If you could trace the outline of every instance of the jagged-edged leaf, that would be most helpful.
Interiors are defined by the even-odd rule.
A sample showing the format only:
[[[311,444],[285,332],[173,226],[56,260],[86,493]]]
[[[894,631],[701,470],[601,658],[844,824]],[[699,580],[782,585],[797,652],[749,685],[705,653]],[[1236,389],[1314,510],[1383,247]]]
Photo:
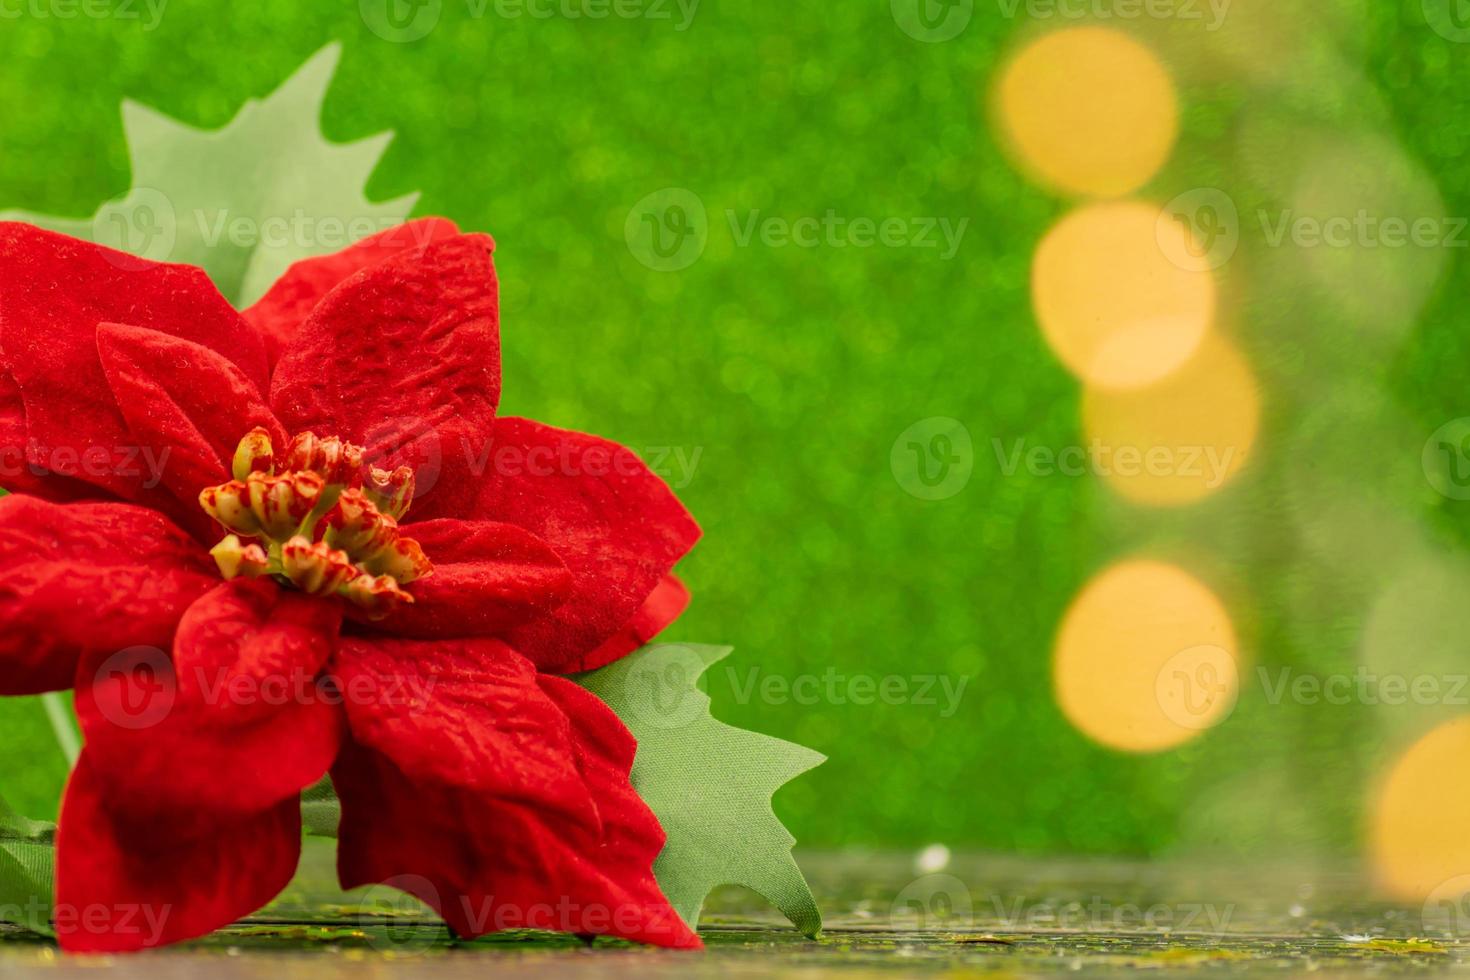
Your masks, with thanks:
[[[669,839],[655,866],[657,880],[672,904],[691,925],[697,924],[706,896],[719,884],[739,884],[756,891],[778,908],[801,932],[814,937],[821,929],[821,917],[809,888],[791,853],[795,840],[773,813],[772,796],[783,784],[825,761],[823,756],[804,747],[718,722],[710,713],[711,700],[696,685],[708,668],[731,653],[731,648],[683,644],[649,645],[606,667],[576,679],[611,706],[639,741],[632,782],[659,819]]]
[[[0,920],[21,925],[43,934],[52,934],[50,923],[53,898],[55,825],[27,819],[14,811],[4,800],[0,798]]]
[[[675,909],[690,925],[697,925],[705,899],[720,884],[741,884],[764,896],[806,935],[815,936],[821,930],[821,917],[810,890],[790,851],[796,840],[773,814],[772,796],[785,783],[825,761],[824,756],[801,746],[724,724],[711,717],[709,699],[696,684],[709,667],[730,654],[732,648],[682,644],[650,645],[603,669],[579,676],[577,681],[604,700],[631,730],[639,744],[631,781],[657,816],[668,840],[655,865],[656,878]],[[308,834],[335,838],[341,809],[328,780],[324,780],[303,792],[303,823]]]
[[[19,211],[0,212],[0,220],[19,220],[114,247],[157,261],[181,262],[204,267],[223,294],[239,307],[255,301],[294,260],[340,250],[355,241],[406,219],[418,198],[415,194],[376,204],[365,199],[364,188],[393,135],[387,132],[342,145],[325,140],[319,125],[325,95],[340,58],[340,44],[331,44],[319,51],[273,93],[261,100],[248,100],[225,128],[209,131],[187,126],[136,102],[125,100],[121,109],[131,164],[132,187],[125,195],[103,205],[91,219],[70,219]]]

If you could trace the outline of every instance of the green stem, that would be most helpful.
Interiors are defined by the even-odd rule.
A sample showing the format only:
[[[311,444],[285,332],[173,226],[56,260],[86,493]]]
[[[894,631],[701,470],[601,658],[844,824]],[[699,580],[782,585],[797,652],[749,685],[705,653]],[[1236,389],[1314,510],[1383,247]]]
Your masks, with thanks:
[[[42,694],[41,699],[58,744],[66,759],[69,767],[75,765],[81,750],[80,740],[71,710],[63,694],[56,692]]]

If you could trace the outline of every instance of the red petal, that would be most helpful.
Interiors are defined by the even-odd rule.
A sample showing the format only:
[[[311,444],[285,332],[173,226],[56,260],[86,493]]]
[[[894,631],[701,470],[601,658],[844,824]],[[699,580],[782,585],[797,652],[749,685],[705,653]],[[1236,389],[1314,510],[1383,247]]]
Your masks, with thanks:
[[[665,483],[648,469],[632,451],[606,440],[521,419],[506,418],[496,421],[491,475],[484,485],[476,511],[479,517],[517,524],[542,538],[557,552],[575,577],[571,599],[548,616],[508,633],[507,642],[549,672],[584,670],[599,659],[598,648],[625,630],[678,560],[687,553],[700,536],[699,528]]]
[[[641,798],[629,780],[637,747],[636,741],[617,715],[599,698],[577,684],[560,677],[544,675],[539,679],[543,691],[556,702],[572,723],[584,780],[596,802],[603,829],[602,860],[598,870],[649,908],[668,904],[653,874],[653,865],[667,839],[654,813]],[[692,946],[700,943],[691,931],[687,931]],[[683,925],[676,913],[671,918]]]
[[[0,498],[0,670],[0,695],[28,694],[71,687],[82,656],[110,653],[134,645],[168,648],[185,608],[219,582],[217,574],[202,549],[161,514],[136,506],[117,503],[52,504],[24,494]]]
[[[202,489],[231,479],[230,462],[241,437],[258,425],[267,428],[278,447],[286,443],[286,436],[255,385],[230,361],[207,347],[150,329],[107,323],[98,328],[97,345],[105,373],[120,410],[144,456],[159,463],[157,475],[180,502],[180,519],[195,529],[216,530],[200,508],[197,496]]]
[[[25,493],[54,501],[66,501],[101,495],[101,491],[84,483],[52,473],[28,462],[26,449],[28,442],[23,401],[19,387],[8,369],[0,367],[0,486],[13,493]]]
[[[572,754],[567,720],[539,691],[535,666],[502,643],[486,639],[427,641],[343,636],[336,672],[353,741],[384,754],[415,779],[515,795],[549,791],[566,802],[569,817],[596,821],[589,800],[578,798],[581,782],[568,764]]]
[[[395,257],[347,278],[319,303],[284,355],[274,377],[270,403],[290,430],[336,435],[366,447],[370,458],[389,468],[407,463],[416,471],[415,519],[467,514],[477,489],[474,447],[484,445],[490,435],[500,390],[500,359],[496,284],[488,235],[464,235]]]
[[[266,382],[264,343],[217,292],[203,271],[189,266],[160,264],[19,223],[0,223],[0,345],[22,393],[29,438],[29,460],[54,472],[84,480],[131,500],[149,499],[132,448],[133,441],[106,381],[98,354],[96,333],[99,323],[123,321],[199,343],[226,356],[258,387]]]
[[[224,819],[191,808],[162,809],[145,820],[129,818],[113,807],[97,777],[89,749],[84,752],[67,785],[57,839],[55,925],[60,946],[70,952],[120,952],[155,947],[205,935],[261,908],[288,884],[298,863],[301,843],[300,801],[295,797],[265,811]]]
[[[271,365],[275,365],[315,306],[339,283],[360,270],[376,265],[405,251],[421,248],[434,242],[458,236],[459,231],[453,222],[440,218],[427,218],[402,224],[361,241],[337,253],[306,259],[292,264],[259,301],[243,312],[244,318],[258,329],[265,341]]]
[[[615,936],[672,947],[699,944],[650,883],[653,840],[625,838],[624,823],[606,839],[592,794],[604,786],[601,750],[578,744],[586,725],[573,727],[556,702],[543,693],[532,665],[494,641],[408,644],[390,642],[343,652],[343,664],[360,663],[375,682],[412,670],[415,663],[438,665],[431,696],[409,710],[355,710],[349,693],[349,717],[354,740],[345,745],[332,774],[342,805],[338,871],[344,888],[382,882],[409,892],[433,906],[460,935],[471,937],[515,927]],[[612,801],[609,816],[623,821],[623,804]],[[610,854],[608,846],[615,839],[628,847],[625,854]],[[628,876],[627,871],[645,860],[641,873]],[[344,673],[344,693],[352,684]]]
[[[420,544],[435,567],[431,575],[410,585],[415,603],[401,607],[386,619],[374,623],[373,627],[399,635],[426,638],[441,638],[495,635],[553,609],[564,601],[571,589],[571,576],[558,556],[542,540],[514,525],[444,519],[415,523],[405,531]]]
[[[336,755],[342,732],[340,697],[319,675],[335,649],[342,614],[337,603],[283,590],[269,580],[238,580],[220,584],[188,609],[179,625],[171,659],[158,649],[135,649],[110,656],[78,682],[77,709],[90,754],[114,804],[136,813],[195,808],[233,814],[261,811],[297,794],[324,776]]]
[[[664,578],[623,630],[586,656],[577,664],[564,669],[567,673],[594,670],[613,662],[643,647],[680,616],[687,607],[691,597],[689,591],[677,577],[671,574]]]

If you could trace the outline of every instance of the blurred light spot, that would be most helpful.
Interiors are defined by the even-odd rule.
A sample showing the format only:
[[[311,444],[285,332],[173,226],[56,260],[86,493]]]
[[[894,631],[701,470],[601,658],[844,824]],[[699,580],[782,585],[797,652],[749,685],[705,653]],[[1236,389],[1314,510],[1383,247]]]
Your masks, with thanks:
[[[1272,215],[1265,230],[1268,245],[1297,258],[1319,294],[1347,320],[1341,327],[1361,326],[1386,339],[1398,341],[1412,327],[1451,254],[1470,245],[1463,222],[1446,216],[1445,206],[1432,176],[1393,140],[1379,135],[1334,136],[1319,140],[1313,155],[1304,161],[1288,210]]]
[[[1286,474],[1280,502],[1285,520],[1295,527],[1306,552],[1331,571],[1333,580],[1369,589],[1382,585],[1384,571],[1418,559],[1424,537],[1418,515],[1438,498],[1422,470],[1420,452],[1425,436],[1424,425],[1408,419],[1392,392],[1372,380],[1367,367],[1360,367],[1356,380],[1345,373],[1295,386],[1290,430],[1281,433],[1280,455]]]
[[[949,865],[951,858],[951,853],[948,847],[942,844],[933,844],[920,851],[915,860],[915,870],[921,874],[931,874],[945,870]]]
[[[1318,102],[1350,109],[1353,104],[1341,101],[1353,70],[1354,49],[1371,35],[1368,0],[1233,0],[1227,3],[1199,4],[1206,11],[1192,30],[1180,30],[1181,22],[1167,19],[1144,19],[1139,25],[1179,69],[1180,80],[1239,83],[1242,79]],[[1287,101],[1272,91],[1275,105]]]
[[[1449,555],[1425,555],[1396,574],[1384,586],[1375,599],[1362,632],[1361,660],[1364,698],[1376,709],[1379,726],[1389,738],[1422,728],[1432,721],[1442,721],[1462,713],[1466,692],[1466,665],[1470,663],[1470,638],[1462,629],[1466,596],[1470,594],[1470,569],[1464,561]]]
[[[1100,387],[1126,389],[1154,383],[1177,369],[1195,353],[1213,320],[1216,296],[1213,277],[1202,265],[1189,268],[1171,262],[1166,254],[1188,254],[1192,234],[1183,224],[1159,221],[1159,208],[1141,203],[1110,203],[1087,206],[1070,214],[1050,230],[1038,246],[1032,267],[1032,294],[1035,313],[1049,345],[1070,370],[1086,382]],[[1159,245],[1171,235],[1179,239],[1174,253]]]
[[[1378,880],[1394,897],[1419,901],[1443,891],[1442,886],[1470,872],[1470,788],[1470,773],[1464,765],[1470,754],[1470,718],[1460,718],[1440,725],[1413,745],[1395,764],[1374,806],[1371,848]]]
[[[1211,334],[1184,367],[1152,386],[1126,391],[1087,388],[1081,409],[1094,469],[1115,490],[1135,503],[1156,506],[1175,506],[1193,503],[1219,490],[1245,466],[1251,454],[1259,428],[1260,404],[1256,378],[1240,353],[1224,339]]]
[[[1178,133],[1178,109],[1174,88],[1166,70],[1149,48],[1121,31],[1092,26],[1061,30],[1041,37],[1019,53],[1007,66],[998,86],[998,109],[1002,126],[1023,166],[1045,183],[1066,192],[1089,196],[1116,197],[1128,194],[1147,182],[1168,159]]]
[[[1196,579],[1174,565],[1142,560],[1119,563],[1094,578],[1074,601],[1059,630],[1054,657],[1054,690],[1061,710],[1080,731],[1105,746],[1130,752],[1156,752],[1178,746],[1224,720],[1232,712],[1238,692],[1237,645],[1230,617],[1216,596]]]
[[[1180,810],[1174,841],[1160,854],[1170,860],[1207,861],[1259,858],[1263,854],[1289,854],[1305,863],[1316,861],[1326,847],[1321,836],[1319,802],[1310,795],[1297,776],[1285,766],[1261,765],[1238,774],[1212,773],[1211,778],[1191,783],[1188,805]],[[1250,720],[1250,738],[1254,744],[1294,745],[1299,735],[1299,719],[1284,711],[1256,713]]]

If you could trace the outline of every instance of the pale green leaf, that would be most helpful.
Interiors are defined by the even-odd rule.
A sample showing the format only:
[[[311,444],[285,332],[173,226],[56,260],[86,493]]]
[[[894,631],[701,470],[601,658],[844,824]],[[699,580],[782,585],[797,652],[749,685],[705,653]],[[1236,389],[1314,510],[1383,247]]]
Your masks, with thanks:
[[[692,926],[697,925],[706,896],[719,884],[737,884],[753,889],[777,907],[805,935],[820,933],[821,917],[809,888],[790,851],[796,841],[774,815],[771,797],[781,786],[824,761],[824,757],[804,747],[721,723],[710,715],[710,699],[696,687],[704,671],[731,652],[730,648],[679,644],[648,646],[601,670],[582,675],[577,680],[608,703],[639,741],[632,777],[633,785],[658,817],[668,840],[654,867],[657,880],[674,908]],[[335,838],[341,809],[328,780],[303,793],[303,822],[308,834]]]
[[[24,926],[42,934],[51,935],[50,919],[53,902],[54,846],[55,825],[28,819],[14,812],[4,800],[0,798],[0,920]]]
[[[717,884],[736,884],[750,888],[768,899],[803,933],[814,936],[821,930],[821,919],[812,894],[790,851],[796,841],[774,814],[771,797],[783,784],[822,763],[825,757],[804,747],[721,723],[710,714],[711,701],[696,685],[708,668],[731,653],[730,648],[680,644],[650,645],[600,670],[578,677],[578,681],[609,704],[638,739],[632,783],[660,820],[669,840],[654,866],[658,882],[675,908],[691,925],[697,924],[706,897]]]
[[[122,111],[132,173],[132,187],[125,195],[103,205],[91,219],[72,219],[15,211],[0,213],[0,220],[24,221],[160,261],[189,263],[204,268],[227,299],[242,307],[256,300],[294,260],[338,251],[357,240],[404,221],[417,201],[417,194],[377,203],[367,201],[364,188],[393,135],[384,133],[346,144],[328,142],[319,130],[323,101],[340,57],[339,44],[324,47],[273,93],[261,100],[248,100],[225,128],[209,131],[187,126],[136,102],[124,101]]]

